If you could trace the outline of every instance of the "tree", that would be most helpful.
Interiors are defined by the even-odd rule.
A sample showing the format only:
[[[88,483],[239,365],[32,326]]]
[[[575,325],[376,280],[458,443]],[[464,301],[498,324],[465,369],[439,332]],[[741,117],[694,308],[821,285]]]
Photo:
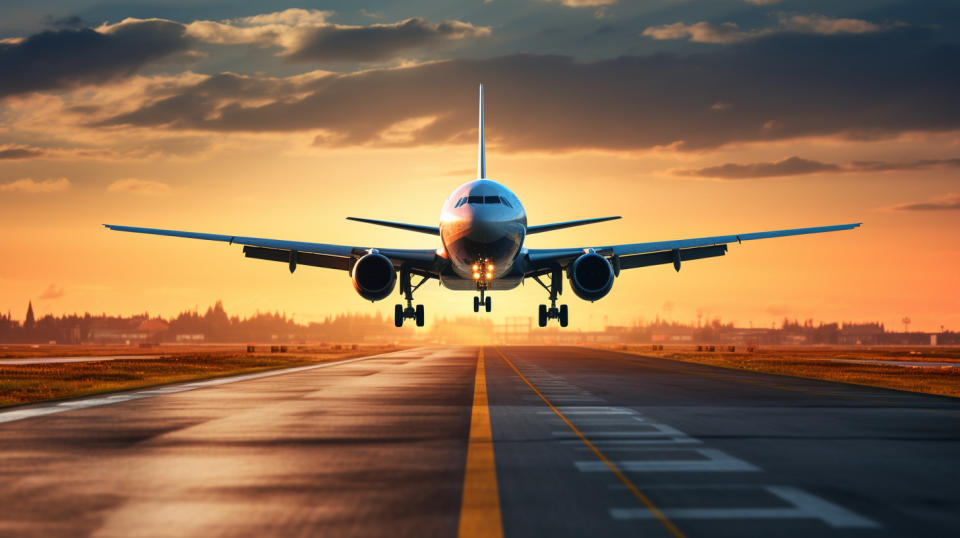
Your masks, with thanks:
[[[23,326],[24,329],[28,330],[32,330],[35,326],[35,318],[32,306],[32,300],[28,304],[28,308]]]

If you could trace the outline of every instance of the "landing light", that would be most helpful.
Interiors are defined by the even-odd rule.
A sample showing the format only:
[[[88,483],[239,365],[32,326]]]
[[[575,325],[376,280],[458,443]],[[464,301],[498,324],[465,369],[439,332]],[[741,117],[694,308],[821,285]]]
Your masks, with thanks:
[[[485,276],[486,276],[486,279],[490,279],[492,278],[492,274],[491,272],[487,272]]]
[[[492,264],[488,264],[487,266],[487,270],[488,272],[492,272],[494,269],[494,265]]]
[[[480,277],[480,273],[478,272],[474,272],[473,274],[473,278],[475,279],[479,279]]]
[[[479,270],[479,266],[478,264],[474,264],[472,268],[474,272],[480,271]],[[477,277],[474,278],[478,278],[478,275]]]

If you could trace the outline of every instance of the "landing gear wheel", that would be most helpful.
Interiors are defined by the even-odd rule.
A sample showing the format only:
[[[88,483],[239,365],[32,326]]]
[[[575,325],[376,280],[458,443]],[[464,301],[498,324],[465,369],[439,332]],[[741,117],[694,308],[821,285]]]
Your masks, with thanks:
[[[538,313],[539,315],[538,319],[538,323],[539,327],[546,327],[547,321],[547,310],[546,305],[540,304]]]
[[[474,296],[473,299],[473,306],[474,312],[479,312],[480,303],[478,297]]]
[[[559,315],[559,322],[561,327],[567,327],[568,323],[568,308],[566,304],[560,306]]]
[[[492,306],[492,298],[488,296],[485,299],[485,311],[487,312],[491,312]]]
[[[424,305],[420,304],[416,306],[415,315],[415,319],[417,327],[423,327],[425,322],[424,315]]]
[[[404,311],[402,305],[398,304],[395,307],[395,327],[402,327],[404,319]]]

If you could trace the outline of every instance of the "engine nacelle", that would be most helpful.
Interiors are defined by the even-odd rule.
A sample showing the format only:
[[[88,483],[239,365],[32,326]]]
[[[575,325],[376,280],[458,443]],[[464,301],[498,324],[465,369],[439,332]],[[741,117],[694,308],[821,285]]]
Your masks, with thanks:
[[[568,277],[570,281],[571,287],[576,295],[583,300],[594,301],[601,299],[610,292],[615,278],[613,268],[608,260],[604,257],[591,251],[578,257],[568,268]]]
[[[372,301],[382,300],[387,297],[393,292],[397,278],[394,266],[390,259],[374,251],[358,259],[354,265],[352,273],[352,281],[355,289],[362,298]]]

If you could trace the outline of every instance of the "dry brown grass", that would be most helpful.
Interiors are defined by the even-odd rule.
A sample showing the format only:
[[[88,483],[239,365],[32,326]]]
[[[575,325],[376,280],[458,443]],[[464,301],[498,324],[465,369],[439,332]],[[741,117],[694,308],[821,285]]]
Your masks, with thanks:
[[[308,348],[292,353],[267,354],[226,351],[182,353],[157,359],[97,361],[55,364],[5,365],[0,359],[0,407],[88,395],[170,383],[211,378],[320,363],[379,353],[397,349],[371,346],[354,349]],[[96,354],[119,354],[100,351]],[[57,352],[46,356],[60,356]]]
[[[718,351],[722,348],[717,345],[717,352],[699,352],[689,347],[667,347],[662,351],[650,351],[651,346],[617,346],[609,349],[656,357],[734,369],[879,387],[915,392],[956,397],[960,397],[960,368],[935,366],[925,367],[907,367],[894,365],[833,362],[836,359],[879,360],[952,363],[960,362],[960,348],[932,348],[928,349],[906,348],[823,348],[819,347],[797,348],[764,348],[752,353]]]

